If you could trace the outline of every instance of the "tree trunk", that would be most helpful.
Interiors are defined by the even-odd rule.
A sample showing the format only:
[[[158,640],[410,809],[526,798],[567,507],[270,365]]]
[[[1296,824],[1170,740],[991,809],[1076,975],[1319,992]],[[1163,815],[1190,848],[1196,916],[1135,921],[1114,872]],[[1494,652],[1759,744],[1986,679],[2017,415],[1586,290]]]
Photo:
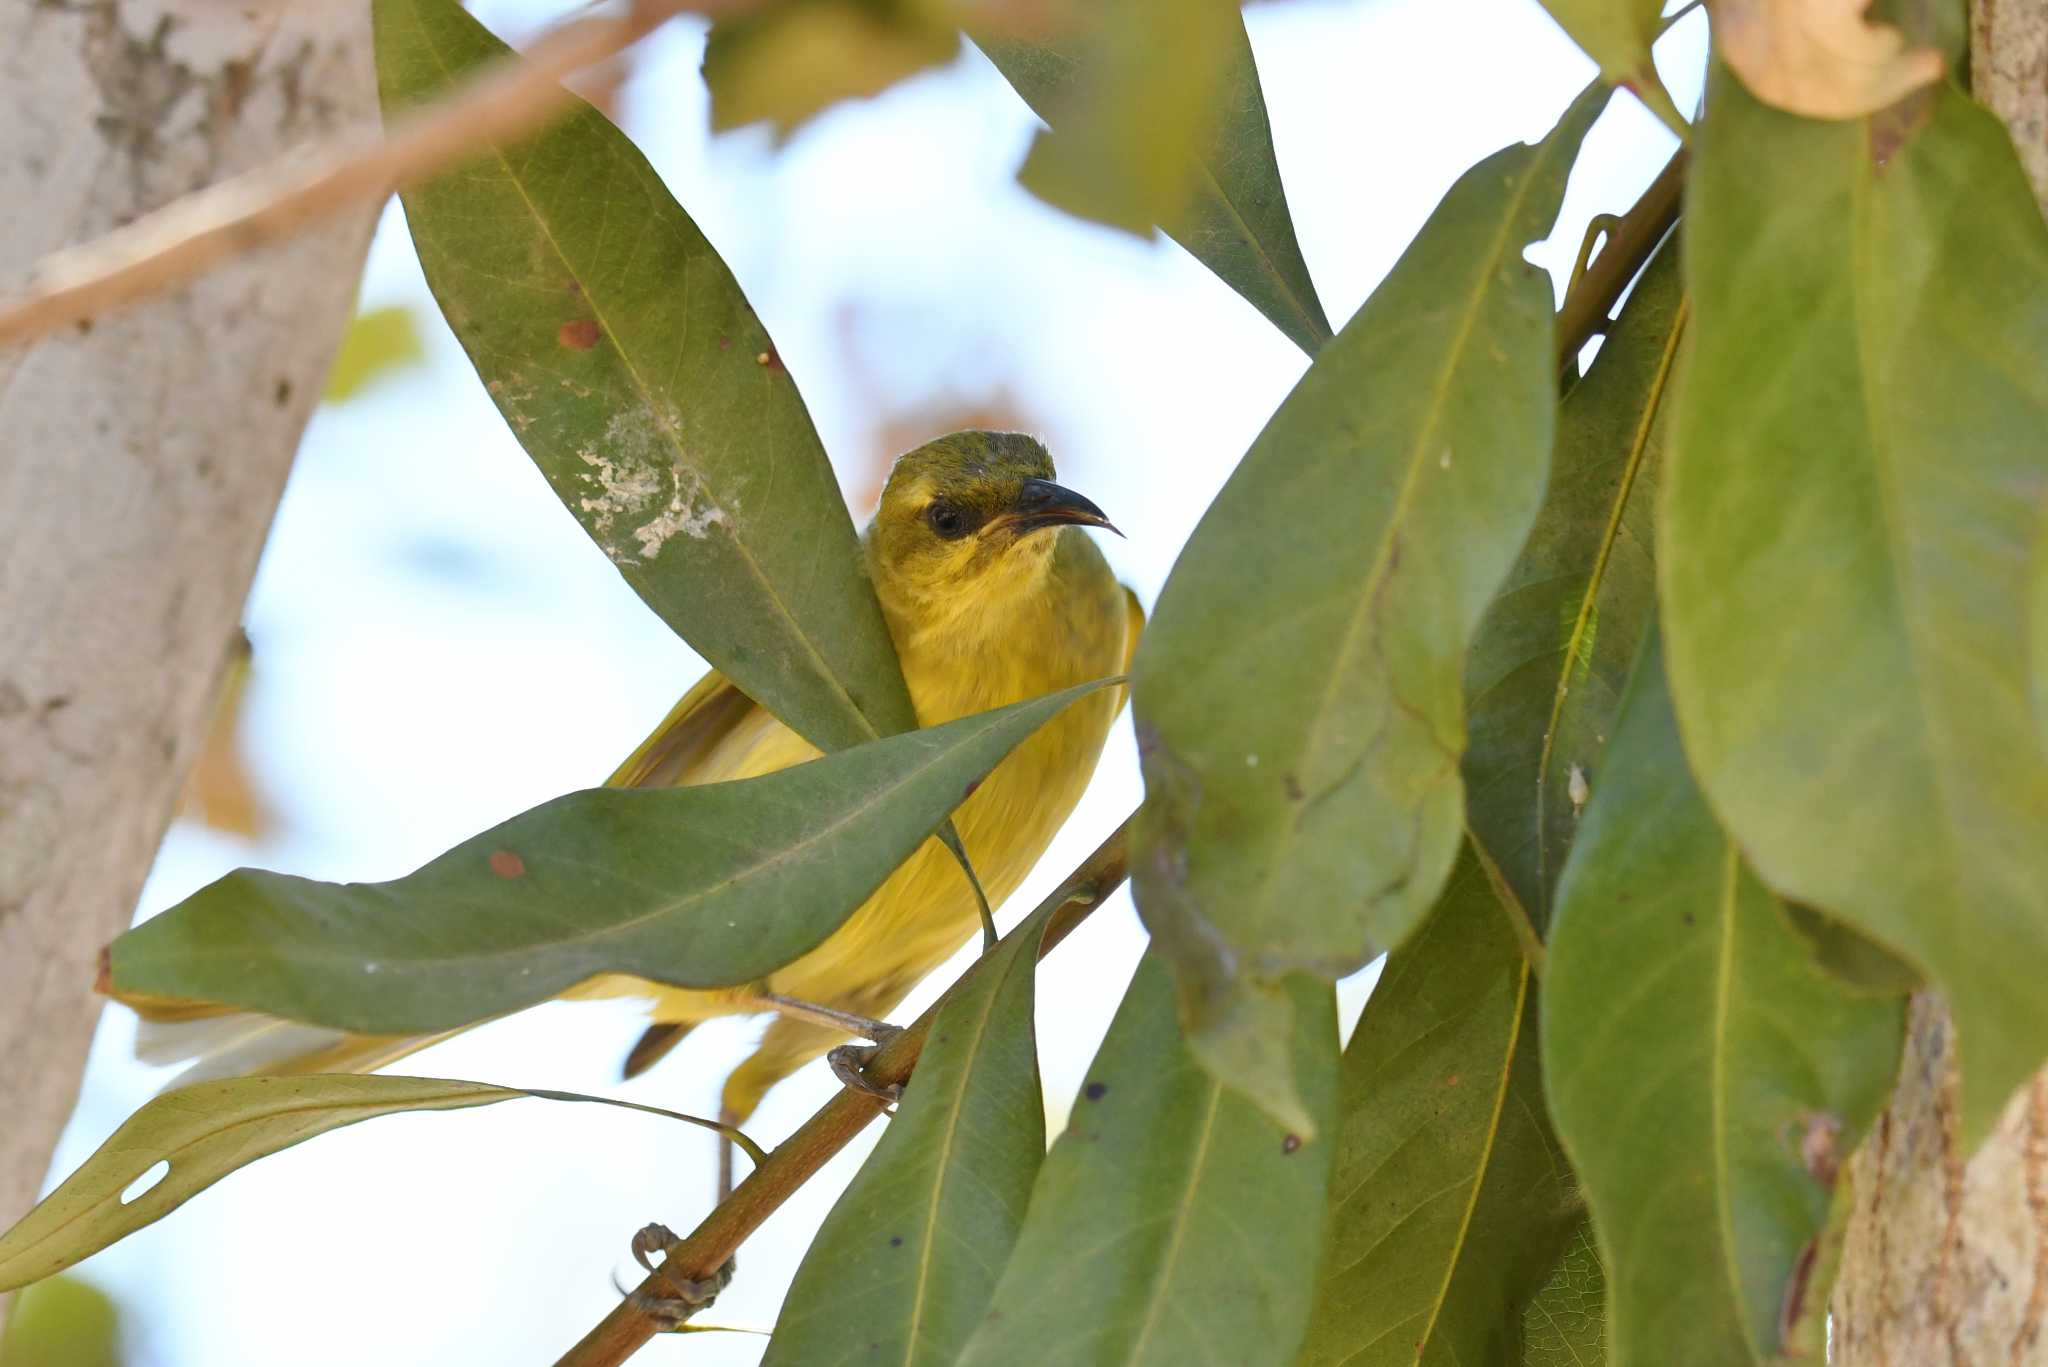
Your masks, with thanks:
[[[32,1205],[74,1098],[100,1004],[92,990],[99,947],[127,926],[185,769],[205,731],[213,693],[283,481],[352,304],[374,211],[363,210],[215,272],[188,288],[0,354],[0,1118],[0,1229]],[[17,281],[43,253],[91,238],[181,194],[266,161],[310,139],[373,127],[376,114],[366,3],[201,0],[49,0],[0,6],[0,272]]]
[[[1834,1321],[1833,1361],[1846,1367],[2048,1367],[2048,1070],[2014,1095],[1991,1136],[1966,1163],[1958,1147],[1953,1028],[1940,998],[1925,992],[1914,1000],[1898,1091],[1848,1168],[1854,1202],[1831,1309]],[[1970,19],[1972,92],[2005,122],[2039,204],[2048,215],[2048,0],[1972,0]]]

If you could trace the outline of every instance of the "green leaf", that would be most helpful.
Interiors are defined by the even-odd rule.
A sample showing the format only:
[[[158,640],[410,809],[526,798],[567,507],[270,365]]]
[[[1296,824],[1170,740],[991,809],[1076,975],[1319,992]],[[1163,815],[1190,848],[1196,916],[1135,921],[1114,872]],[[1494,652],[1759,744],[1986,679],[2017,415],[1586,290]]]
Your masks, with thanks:
[[[572,100],[571,111],[539,135],[489,149],[403,193],[407,217],[430,288],[501,412],[553,489],[647,604],[726,677],[806,738],[827,751],[914,727],[915,718],[839,487],[790,374],[726,266],[629,140],[590,106]],[[380,86],[387,114],[433,99],[507,49],[451,0],[374,0]]]
[[[1437,909],[1412,941],[1391,955],[1344,1056],[1330,1230],[1316,1310],[1301,1363],[1351,1367],[1420,1363],[1504,1363],[1513,1359],[1522,1308],[1550,1274],[1578,1217],[1567,1168],[1545,1115],[1537,1058],[1533,977],[1491,884],[1467,847]]]
[[[887,1361],[909,1367],[950,1367],[982,1318],[1019,1233],[1035,1177],[1045,1156],[1044,1107],[1033,1034],[1034,973],[1042,930],[1058,904],[1049,904],[1007,939],[961,993],[948,999],[935,1022],[897,1115],[811,1243],[784,1305],[763,1367],[814,1367]]]
[[[1332,1144],[1328,1138],[1303,1142],[1215,1081],[1194,1059],[1179,1036],[1169,971],[1155,956],[1146,957],[1126,993],[1068,1125],[1044,1162],[1014,1254],[1002,1274],[990,1313],[959,1359],[963,1367],[1056,1362],[1065,1367],[1178,1367],[1194,1361],[1257,1367],[1291,1361],[1306,1321],[1321,1238]],[[1330,987],[1298,977],[1288,984],[1300,1029],[1290,1061],[1297,1086],[1327,1137],[1334,1099],[1337,1039]]]
[[[425,352],[412,311],[404,306],[388,306],[360,312],[351,319],[329,372],[322,396],[324,402],[340,402],[352,398],[381,377],[424,359]]]
[[[714,23],[708,36],[702,71],[711,92],[713,129],[723,130],[761,121],[771,122],[780,138],[836,102],[871,96],[924,69],[950,61],[959,53],[960,39],[952,6],[939,0],[784,0],[747,9]]]
[[[115,991],[218,1002],[331,1028],[376,1034],[408,1034],[456,1028],[544,1000],[599,973],[620,972],[692,989],[749,984],[818,945],[852,913],[1010,750],[1067,704],[1103,684],[1091,683],[1032,701],[861,746],[759,778],[669,790],[591,790],[556,799],[468,840],[404,878],[381,884],[328,883],[258,870],[239,870],[116,939],[110,954]]]
[[[526,1095],[518,1090],[468,1082],[398,1076],[315,1075],[298,1077],[254,1077],[194,1084],[154,1098],[123,1123],[101,1147],[0,1239],[0,1291],[22,1286],[68,1267],[161,1218],[236,1169],[312,1137],[363,1120],[405,1111],[456,1109],[490,1104]],[[145,1191],[125,1201],[122,1195],[155,1167],[168,1163],[168,1171]]]
[[[1625,86],[1680,138],[1687,136],[1687,126],[1655,70],[1650,47],[1663,28],[1663,0],[1541,0],[1549,14],[1600,67],[1603,78],[1611,84]]]
[[[57,1276],[24,1287],[11,1306],[4,1326],[0,1326],[0,1367],[120,1367],[118,1306],[101,1290],[80,1278]]]
[[[1930,973],[1953,1004],[1959,1036],[1963,1141],[1972,1147],[2048,1051],[2048,740],[2029,714],[2024,654],[2027,560],[2048,493],[2048,384],[2038,363],[2048,350],[2048,235],[2000,123],[1949,89],[1871,119],[1818,124],[1766,108],[1717,67],[1690,192],[1685,256],[1697,314],[1659,525],[1671,681],[1688,754],[1715,809],[1762,877],[1785,896],[1839,916]]]
[[[1296,970],[1334,978],[1404,939],[1435,899],[1457,850],[1464,819],[1458,764],[1465,740],[1461,678],[1466,642],[1531,526],[1543,496],[1555,409],[1551,282],[1521,255],[1553,223],[1570,162],[1606,93],[1582,96],[1542,145],[1506,148],[1462,176],[1381,287],[1312,365],[1248,452],[1177,561],[1136,655],[1134,698],[1148,796],[1134,826],[1134,882],[1143,918],[1175,970],[1194,1049],[1209,1067],[1296,1129],[1308,1122],[1278,1060],[1292,1031],[1279,981]]]
[[[1332,337],[1291,224],[1254,55],[1235,5],[1223,19],[1207,5],[1173,0],[1122,0],[1097,35],[1063,34],[1039,42],[979,29],[973,38],[1031,108],[1054,129],[1035,152],[1041,172],[1051,158],[1055,185],[1063,159],[1080,162],[1079,176],[1094,168],[1107,179],[1110,202],[1125,201],[1111,219],[1142,233],[1158,225],[1311,356]],[[1160,56],[1182,51],[1192,37],[1204,62],[1218,66],[1202,87],[1180,66]],[[1145,102],[1169,106],[1160,118]]]
[[[2030,572],[2028,630],[2032,703],[2036,719],[2043,735],[2048,737],[2048,503],[2044,503],[2033,543],[2032,568]]]
[[[1543,998],[1542,1039],[1551,1110],[1588,1195],[1608,1277],[1608,1329],[1615,1366],[1766,1362],[1779,1351],[1779,1314],[1801,1250],[1824,1224],[1837,1168],[1880,1108],[1896,1072],[1904,1025],[1903,1000],[1857,993],[1819,971],[1768,889],[1751,874],[1690,779],[1665,683],[1661,654],[1654,644],[1643,653],[1607,764],[1561,885]]]
[[[1599,785],[1600,763],[1631,668],[1656,613],[1652,521],[1687,310],[1675,241],[1653,257],[1585,377],[1560,404],[1553,472],[1545,502],[1519,558],[1484,615],[1465,668],[1470,740],[1463,765],[1469,826],[1485,854],[1538,928],[1547,924],[1554,887],[1580,819],[1571,775],[1578,771],[1581,795]]]
[[[1554,1272],[1530,1303],[1523,1320],[1523,1367],[1604,1367],[1608,1360],[1605,1326],[1605,1278],[1589,1222],[1581,1220]]]
[[[1347,1050],[1330,1251],[1308,1361],[1375,1361],[1509,1361],[1516,1317],[1526,1318],[1575,1219],[1570,1179],[1543,1106],[1532,1019],[1534,987],[1514,925],[1518,917],[1540,918],[1578,822],[1569,795],[1569,766],[1597,772],[1631,664],[1654,616],[1650,518],[1669,390],[1685,315],[1675,251],[1667,247],[1650,264],[1586,376],[1560,405],[1554,475],[1527,545],[1482,620],[1465,672],[1473,719],[1464,766],[1471,834],[1466,853],[1426,926],[1392,957]]]

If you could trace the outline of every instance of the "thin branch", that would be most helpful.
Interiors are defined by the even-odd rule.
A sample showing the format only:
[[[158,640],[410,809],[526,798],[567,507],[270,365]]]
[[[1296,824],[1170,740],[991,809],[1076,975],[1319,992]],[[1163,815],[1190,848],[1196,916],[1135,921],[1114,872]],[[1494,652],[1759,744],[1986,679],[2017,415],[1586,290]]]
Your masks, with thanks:
[[[444,96],[398,122],[379,140],[353,138],[309,149],[183,197],[97,240],[45,257],[21,293],[0,300],[0,346],[21,343],[175,285],[227,257],[293,234],[320,219],[419,180],[483,144],[517,138],[542,126],[569,98],[560,81],[617,54],[680,12],[723,13],[746,0],[635,0],[623,14],[579,17],[544,34],[523,57],[515,55],[491,63]]]
[[[673,1299],[667,1273],[681,1280],[705,1281],[713,1278],[746,1238],[881,1112],[886,1103],[881,1098],[848,1089],[840,1093],[771,1153],[639,1286],[559,1360],[556,1367],[617,1367],[648,1342],[660,1329],[639,1307],[643,1301]],[[1059,907],[1046,924],[1039,955],[1048,953],[1128,876],[1127,818],[1045,902]],[[873,1083],[884,1087],[909,1080],[927,1034],[943,1004],[985,966],[986,958],[971,966],[941,1000],[877,1051],[863,1072]]]
[[[1604,229],[1606,240],[1570,284],[1557,317],[1557,367],[1563,374],[1591,338],[1606,330],[1613,306],[1678,219],[1689,153],[1681,147],[1632,208]]]

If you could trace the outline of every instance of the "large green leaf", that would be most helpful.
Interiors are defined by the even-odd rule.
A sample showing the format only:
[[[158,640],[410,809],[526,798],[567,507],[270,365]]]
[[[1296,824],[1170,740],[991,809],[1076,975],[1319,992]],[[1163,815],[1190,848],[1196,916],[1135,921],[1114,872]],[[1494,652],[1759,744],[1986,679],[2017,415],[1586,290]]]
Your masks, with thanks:
[[[1296,977],[1289,985],[1301,1026],[1288,1064],[1325,1137],[1303,1142],[1214,1080],[1189,1053],[1180,1037],[1169,972],[1155,956],[1147,956],[1129,988],[1070,1120],[1039,1173],[1022,1234],[998,1285],[990,1313],[958,1360],[965,1367],[1058,1363],[1065,1367],[1180,1367],[1194,1361],[1253,1367],[1291,1362],[1306,1322],[1320,1248],[1330,1160],[1337,1045],[1333,994],[1327,985]]]
[[[1837,1163],[1852,1149],[1888,1094],[1903,1037],[1903,1001],[1856,992],[1820,971],[1769,891],[1750,873],[1689,776],[1655,644],[1636,672],[1606,767],[1561,884],[1543,997],[1542,1038],[1550,1106],[1589,1198],[1608,1280],[1607,1325],[1615,1367],[1763,1363],[1777,1354],[1786,1281],[1826,1218]]]
[[[1552,1273],[1559,1244],[1574,1219],[1560,1156],[1541,1101],[1530,998],[1535,989],[1512,923],[1540,919],[1577,823],[1568,773],[1597,771],[1630,667],[1655,612],[1649,521],[1670,383],[1685,313],[1675,251],[1667,247],[1649,266],[1587,375],[1560,404],[1554,475],[1534,530],[1481,624],[1466,667],[1472,738],[1464,760],[1471,845],[1430,922],[1392,958],[1347,1051],[1331,1241],[1308,1361],[1344,1361],[1367,1343],[1361,1361],[1507,1361],[1517,1313]],[[1557,1324],[1545,1331],[1563,1345],[1578,1280],[1549,1291]],[[1494,1111],[1486,1103],[1508,1101],[1501,1080],[1512,1079],[1528,1110]]]
[[[1530,1303],[1523,1319],[1523,1367],[1604,1367],[1608,1360],[1605,1326],[1605,1278],[1589,1222],[1581,1220],[1551,1276]]]
[[[328,883],[258,870],[239,870],[117,939],[111,950],[112,987],[118,992],[219,1002],[333,1028],[383,1035],[454,1029],[543,1000],[598,973],[621,972],[686,987],[734,986],[755,981],[821,943],[945,818],[977,781],[1043,722],[1096,683],[861,746],[756,779],[655,791],[599,789],[559,798],[466,841],[404,878],[381,884]]]
[[[790,726],[826,750],[914,727],[914,714],[835,479],[792,378],[725,265],[631,142],[592,107],[573,101],[571,111],[540,134],[487,150],[404,192],[406,215],[431,289],[502,414],[557,494],[642,598],[699,653]],[[374,0],[376,47],[384,108],[396,112],[434,98],[507,49],[452,0]]]
[[[1636,654],[1656,613],[1652,518],[1671,408],[1669,399],[1687,312],[1675,242],[1653,257],[1588,372],[1560,404],[1554,468],[1546,498],[1529,538],[1481,622],[1466,668],[1470,740],[1463,765],[1469,825],[1480,847],[1537,927],[1547,923],[1553,889],[1580,818],[1572,776],[1577,771],[1581,793],[1598,782],[1599,764]]]
[[[1687,128],[1652,62],[1651,46],[1663,27],[1663,0],[1542,0],[1544,7],[1581,48],[1599,64],[1604,80],[1627,87],[1666,125],[1684,137]]]
[[[1695,304],[1693,353],[1677,416],[1660,524],[1662,586],[1672,686],[1689,756],[1712,803],[1761,876],[1785,895],[1841,916],[1930,972],[1949,997],[1959,1030],[1963,1140],[1973,1145],[2048,1047],[2048,740],[2029,715],[2024,655],[2027,559],[2048,492],[2048,308],[2048,236],[2002,126],[1949,89],[1872,119],[1818,124],[1766,108],[1717,68],[1690,193],[1686,258]]]
[[[1535,1040],[1534,983],[1521,947],[1485,873],[1468,853],[1459,863],[1440,905],[1414,939],[1391,955],[1344,1056],[1329,1244],[1303,1363],[1329,1365],[1507,1363],[1515,1358],[1523,1308],[1550,1275],[1578,1220],[1569,1172],[1545,1116]]]
[[[813,1240],[789,1292],[764,1361],[765,1367],[815,1367],[886,1362],[912,1367],[950,1367],[985,1312],[1021,1227],[1034,1180],[1045,1155],[1044,1108],[1033,1033],[1034,973],[1043,926],[1058,904],[1050,903],[1009,937],[962,991],[948,998],[934,1023],[897,1116]]]
[[[315,1075],[302,1077],[258,1077],[199,1083],[154,1098],[123,1123],[87,1161],[0,1238],[0,1291],[22,1286],[66,1268],[159,1219],[236,1169],[317,1135],[370,1118],[405,1111],[453,1109],[485,1105],[529,1095],[519,1090],[469,1082],[398,1076]],[[122,1195],[161,1163],[168,1172],[131,1200]]]
[[[1148,796],[1134,826],[1134,880],[1141,913],[1177,975],[1194,1048],[1208,1066],[1297,1129],[1308,1123],[1286,1086],[1285,1042],[1294,1032],[1278,982],[1295,970],[1336,977],[1404,939],[1435,899],[1457,851],[1464,814],[1458,762],[1466,741],[1461,681],[1466,643],[1528,532],[1543,497],[1555,411],[1551,282],[1521,254],[1551,226],[1575,150],[1606,97],[1597,89],[1579,99],[1545,142],[1497,152],[1459,179],[1390,275],[1290,393],[1213,504],[1174,567],[1136,656],[1134,698]]]
[[[1052,183],[1027,176],[1027,184],[1066,207],[1109,217],[1139,232],[1158,225],[1311,356],[1332,336],[1302,257],[1287,206],[1254,57],[1237,7],[1173,0],[1120,0],[1096,34],[1069,33],[1035,41],[978,29],[974,39],[1020,95],[1054,129],[1035,153],[1040,174],[1050,157],[1056,178],[1066,160],[1082,163],[1073,176],[1100,176],[1108,209],[1063,204]],[[1197,49],[1206,79],[1198,85],[1181,60],[1191,42]],[[1084,197],[1094,184],[1084,178],[1074,191]]]

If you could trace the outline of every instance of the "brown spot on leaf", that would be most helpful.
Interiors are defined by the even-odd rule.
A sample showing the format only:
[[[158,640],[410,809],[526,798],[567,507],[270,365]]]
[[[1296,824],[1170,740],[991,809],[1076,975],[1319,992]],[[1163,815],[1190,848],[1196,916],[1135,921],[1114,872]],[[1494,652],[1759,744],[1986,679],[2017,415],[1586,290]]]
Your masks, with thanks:
[[[1099,1081],[1094,1081],[1087,1084],[1084,1089],[1084,1096],[1091,1101],[1099,1101],[1105,1096],[1108,1090],[1107,1084]]]
[[[563,323],[558,332],[558,340],[563,347],[579,351],[592,349],[599,340],[600,330],[596,320],[582,319]]]
[[[724,351],[729,350],[731,344],[729,336],[721,335],[718,340],[719,350]]]
[[[1282,1149],[1283,1155],[1290,1155],[1298,1151],[1302,1145],[1302,1141],[1299,1136],[1291,1133],[1285,1136],[1282,1143]]]
[[[111,945],[103,945],[98,954],[94,991],[101,995],[111,995]]]
[[[566,291],[571,297],[580,297],[583,293],[579,280],[572,279],[567,282]]]
[[[904,1243],[902,1236],[898,1235],[892,1235],[889,1240],[890,1247],[900,1247]]]
[[[1442,1085],[1446,1088],[1455,1088],[1461,1085],[1462,1078],[1460,1073],[1452,1073],[1444,1079]]]
[[[785,370],[776,350],[772,347],[757,354],[756,360],[758,365],[779,372]]]
[[[497,850],[490,855],[488,862],[493,873],[502,878],[510,879],[522,876],[527,871],[523,859],[517,854],[508,850]]]
[[[1293,801],[1298,802],[1305,800],[1306,794],[1296,775],[1290,771],[1282,774],[1283,785],[1288,798]]]
[[[1778,1336],[1781,1343],[1790,1337],[1800,1318],[1806,1294],[1818,1253],[1818,1239],[1810,1239],[1802,1246],[1783,1290],[1779,1316]]]

